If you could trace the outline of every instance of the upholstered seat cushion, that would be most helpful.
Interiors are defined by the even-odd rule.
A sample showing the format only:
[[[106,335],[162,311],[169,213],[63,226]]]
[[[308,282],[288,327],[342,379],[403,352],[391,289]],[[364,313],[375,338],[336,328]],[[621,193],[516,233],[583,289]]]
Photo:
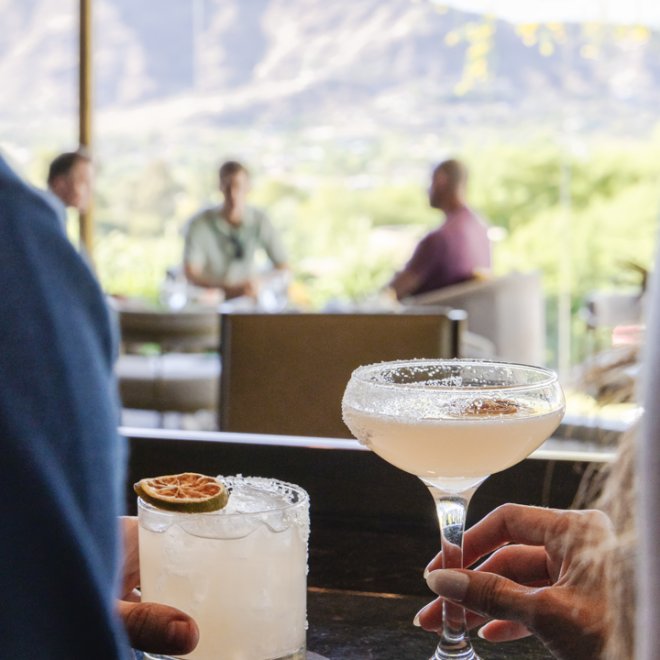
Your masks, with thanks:
[[[528,364],[545,364],[545,304],[541,278],[539,272],[513,273],[489,279],[475,279],[409,298],[403,301],[406,306],[442,305],[450,308],[464,310],[467,314],[467,330],[491,342],[495,350],[495,357],[503,360]]]
[[[170,353],[157,356],[122,355],[117,362],[116,371],[122,403],[125,408],[133,408],[163,411],[194,412],[198,410],[214,410],[217,406],[220,371],[220,360],[217,354],[187,354]]]

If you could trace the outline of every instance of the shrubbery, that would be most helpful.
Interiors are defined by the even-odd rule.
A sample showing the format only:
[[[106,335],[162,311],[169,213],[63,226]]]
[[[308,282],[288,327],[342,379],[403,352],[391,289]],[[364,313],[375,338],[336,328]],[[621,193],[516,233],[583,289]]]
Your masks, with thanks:
[[[493,224],[503,228],[505,237],[494,247],[496,272],[537,269],[542,271],[549,305],[553,306],[570,282],[571,307],[576,313],[588,290],[637,284],[637,276],[624,264],[629,260],[648,268],[652,261],[659,208],[660,134],[645,142],[593,142],[572,155],[567,147],[541,138],[533,143],[491,143],[485,147],[467,147],[462,153],[471,168],[470,199],[473,206]],[[437,223],[440,217],[427,206],[425,167],[418,162],[406,176],[397,171],[390,182],[383,173],[388,166],[371,151],[362,166],[365,175],[360,177],[358,164],[343,178],[340,171],[330,175],[331,164],[301,176],[258,176],[251,200],[268,209],[288,245],[300,295],[317,308],[337,298],[358,300],[374,292],[403,264],[416,240]],[[106,290],[155,298],[167,267],[178,264],[182,248],[182,226],[196,207],[214,201],[214,163],[169,165],[160,159],[139,167],[120,167],[98,174],[97,233],[96,261]],[[557,315],[551,306],[548,315],[551,359]],[[576,336],[574,360],[581,357],[580,322],[573,323]],[[381,173],[366,177],[375,157]]]

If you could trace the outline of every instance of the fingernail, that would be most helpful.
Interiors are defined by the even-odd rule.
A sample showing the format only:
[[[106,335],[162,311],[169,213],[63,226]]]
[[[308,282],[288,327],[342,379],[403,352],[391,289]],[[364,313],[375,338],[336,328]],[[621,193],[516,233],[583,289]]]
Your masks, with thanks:
[[[168,643],[173,648],[179,649],[183,648],[185,649],[189,647],[191,634],[192,632],[190,624],[186,621],[173,621],[168,624],[166,631],[166,635]]]
[[[424,570],[423,577],[426,580],[431,572],[427,566]]]
[[[422,608],[418,611],[413,620],[413,625],[417,627],[421,627],[421,622],[420,620],[421,616],[429,606],[428,604]]]
[[[486,640],[486,638],[484,632],[486,626],[482,626],[477,632],[478,637],[482,639]]]
[[[469,578],[467,574],[462,572],[448,569],[440,569],[431,572],[426,581],[430,589],[437,594],[445,597],[451,600],[461,602],[465,597],[469,584]]]

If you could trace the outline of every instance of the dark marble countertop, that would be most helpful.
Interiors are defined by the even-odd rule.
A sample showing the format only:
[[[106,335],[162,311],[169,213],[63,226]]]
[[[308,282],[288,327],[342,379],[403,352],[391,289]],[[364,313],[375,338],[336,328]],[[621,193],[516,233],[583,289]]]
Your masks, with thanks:
[[[199,434],[185,438],[165,437],[159,434],[131,433],[131,470],[127,485],[127,503],[135,507],[135,497],[130,484],[148,475],[179,473],[182,469],[210,474],[262,474],[302,485],[310,494],[311,533],[309,547],[308,651],[332,660],[427,660],[435,650],[436,636],[411,625],[414,615],[434,597],[423,579],[424,567],[439,550],[439,532],[433,500],[420,480],[384,462],[372,452],[356,449],[355,443],[337,445],[334,441],[279,442],[254,435],[255,442],[235,438],[216,443],[216,434]],[[490,477],[477,491],[468,509],[468,526],[505,502],[564,508],[573,505],[585,474],[592,474],[594,463],[592,447],[580,446],[580,455],[564,460],[553,455],[526,461]],[[552,657],[538,641],[530,639],[508,644],[492,645],[477,638],[474,642],[484,660],[516,659],[539,660]],[[560,455],[573,440],[558,439]]]
[[[426,597],[311,588],[308,593],[308,612],[309,628],[307,638],[308,650],[330,660],[428,660],[433,654],[437,641],[435,635],[413,626],[412,622],[415,613],[431,600]],[[553,657],[535,638],[494,645],[477,638],[472,642],[483,660],[546,660]]]

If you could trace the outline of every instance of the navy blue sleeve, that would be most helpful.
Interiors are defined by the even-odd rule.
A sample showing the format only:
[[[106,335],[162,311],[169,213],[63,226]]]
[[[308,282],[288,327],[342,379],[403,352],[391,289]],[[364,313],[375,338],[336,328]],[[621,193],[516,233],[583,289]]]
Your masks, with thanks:
[[[117,433],[118,411],[113,369],[113,334],[104,298],[95,278],[63,234],[51,206],[41,196],[18,179],[0,157],[0,653],[1,657],[73,660],[89,656],[112,659],[130,657],[122,628],[114,613],[119,561],[118,524],[124,469],[124,445]]]

